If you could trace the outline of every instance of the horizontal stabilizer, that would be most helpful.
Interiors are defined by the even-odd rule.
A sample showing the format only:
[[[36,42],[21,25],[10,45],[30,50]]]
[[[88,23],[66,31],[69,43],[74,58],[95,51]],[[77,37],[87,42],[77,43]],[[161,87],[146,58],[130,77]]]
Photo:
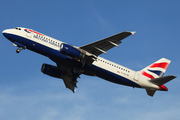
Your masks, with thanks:
[[[176,78],[176,76],[170,75],[168,76],[166,76],[154,79],[151,79],[150,82],[159,86],[160,85],[162,85],[172,80],[172,79]]]

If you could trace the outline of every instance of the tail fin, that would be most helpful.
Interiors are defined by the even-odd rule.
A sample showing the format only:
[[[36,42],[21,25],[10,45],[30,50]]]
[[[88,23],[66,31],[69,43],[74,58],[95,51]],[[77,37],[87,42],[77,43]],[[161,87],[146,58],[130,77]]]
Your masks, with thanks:
[[[155,95],[156,90],[154,90],[146,89],[147,94],[152,97],[153,97],[154,93]]]
[[[167,87],[162,84],[164,84],[177,77],[174,77],[176,76],[171,75],[163,77],[163,76],[167,69],[171,61],[165,58],[161,58],[161,59],[152,64],[145,68],[140,71],[142,75],[146,76],[146,77],[151,79],[148,81],[154,84],[159,86],[159,89],[158,90],[164,91],[168,91],[168,88]],[[153,96],[155,93],[157,89],[146,89],[146,91],[149,96]]]
[[[143,75],[151,79],[153,79],[158,78],[163,76],[163,75],[166,71],[171,61],[165,58],[161,58],[161,59],[150,65],[142,70],[141,71],[142,75]]]

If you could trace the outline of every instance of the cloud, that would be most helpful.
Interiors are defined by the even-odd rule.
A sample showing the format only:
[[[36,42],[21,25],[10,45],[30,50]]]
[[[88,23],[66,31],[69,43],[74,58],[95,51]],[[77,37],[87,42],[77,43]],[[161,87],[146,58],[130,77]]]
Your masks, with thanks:
[[[128,87],[111,83],[95,77],[83,77],[77,81],[79,81],[77,92],[74,94],[69,90],[65,88],[64,84],[61,80],[55,79],[50,79],[46,76],[41,77],[35,78],[30,78],[21,83],[14,85],[1,85],[0,90],[0,119],[8,119],[29,120],[33,119],[40,120],[55,120],[60,119],[67,120],[71,119],[76,120],[83,120],[102,119],[106,120],[113,119],[132,119],[137,120],[141,118],[158,120],[159,118],[164,119],[178,119],[179,117],[178,111],[180,110],[180,104],[178,100],[180,96],[176,94],[174,95],[167,92],[157,92],[153,98],[148,96],[144,89],[135,89]]]

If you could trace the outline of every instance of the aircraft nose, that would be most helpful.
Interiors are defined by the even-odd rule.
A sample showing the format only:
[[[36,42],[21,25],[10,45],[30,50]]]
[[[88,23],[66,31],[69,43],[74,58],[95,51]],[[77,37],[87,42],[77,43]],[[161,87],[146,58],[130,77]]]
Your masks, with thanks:
[[[3,36],[4,34],[6,31],[7,30],[3,30],[2,32]]]
[[[2,32],[3,36],[9,40],[12,41],[13,39],[12,34],[12,30],[11,29],[7,29],[3,31]]]
[[[2,31],[2,33],[4,36],[5,37],[8,39],[9,38],[9,34],[11,34],[11,30],[9,29],[5,29],[7,30]]]
[[[7,32],[7,30],[3,30],[5,31],[2,31],[2,33],[6,38]]]

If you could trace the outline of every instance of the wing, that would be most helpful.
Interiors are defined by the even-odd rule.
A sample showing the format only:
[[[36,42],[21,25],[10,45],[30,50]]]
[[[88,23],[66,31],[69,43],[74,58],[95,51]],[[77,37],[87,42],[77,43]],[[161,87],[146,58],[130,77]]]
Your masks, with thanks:
[[[61,71],[62,72],[61,75],[61,80],[62,78],[66,87],[67,88],[73,91],[74,92],[75,92],[75,88],[77,88],[77,85],[76,85],[78,81],[77,82],[77,78],[81,75],[78,73],[76,73],[71,70],[73,69],[66,68],[61,66],[63,65],[59,64],[59,62],[56,62],[57,66]]]
[[[64,74],[63,73],[62,78],[66,87],[67,88],[68,88],[74,92],[75,92],[75,86],[77,89],[77,84],[76,86],[77,81],[77,77],[74,75],[70,75],[70,76],[66,74]]]
[[[133,36],[135,32],[129,32],[125,31],[107,38],[91,43],[80,47],[80,49],[82,49],[97,56],[101,55],[99,54],[105,53],[106,55],[106,51],[107,51],[115,46],[119,47],[118,45],[122,42],[120,41],[127,37],[131,35],[132,34]]]

